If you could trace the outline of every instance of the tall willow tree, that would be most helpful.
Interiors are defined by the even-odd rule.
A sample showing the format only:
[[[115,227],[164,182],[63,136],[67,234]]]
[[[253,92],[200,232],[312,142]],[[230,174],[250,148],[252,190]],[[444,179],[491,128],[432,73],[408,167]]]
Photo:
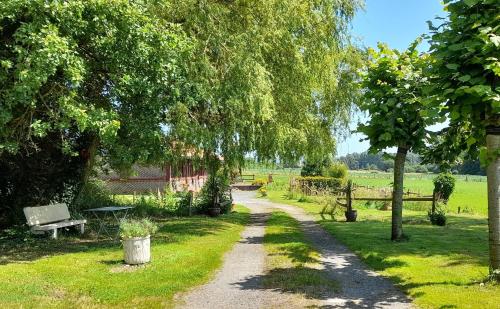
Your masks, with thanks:
[[[463,151],[475,157],[480,149],[482,162],[487,165],[488,192],[489,236],[490,262],[492,270],[500,270],[500,100],[500,12],[497,0],[465,0],[455,1],[445,0],[445,8],[449,13],[449,19],[438,27],[430,26],[432,34],[431,41],[431,51],[434,61],[432,65],[433,87],[436,105],[444,105],[441,114],[449,116],[449,127],[441,132],[441,137],[429,154],[440,162],[450,162]]]
[[[161,6],[153,6],[152,11],[157,12],[167,21],[179,24],[194,42],[195,48],[189,67],[190,85],[184,90],[191,95],[189,101],[179,101],[168,113],[167,120],[170,138],[183,141],[209,151],[221,154],[227,164],[243,161],[244,154],[252,152],[262,159],[296,160],[303,156],[320,157],[335,150],[335,140],[332,133],[347,123],[352,104],[356,99],[356,79],[361,57],[359,51],[350,43],[349,24],[360,3],[354,0],[288,1],[279,0],[261,1],[246,0],[226,1],[187,0],[183,1],[163,1]]]

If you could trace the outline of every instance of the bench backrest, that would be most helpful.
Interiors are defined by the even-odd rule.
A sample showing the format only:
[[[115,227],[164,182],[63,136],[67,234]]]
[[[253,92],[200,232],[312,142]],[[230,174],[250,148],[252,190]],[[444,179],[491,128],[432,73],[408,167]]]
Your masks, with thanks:
[[[46,206],[30,207],[26,207],[23,209],[27,222],[29,226],[38,225],[60,221],[65,220],[71,218],[66,204],[60,203]]]

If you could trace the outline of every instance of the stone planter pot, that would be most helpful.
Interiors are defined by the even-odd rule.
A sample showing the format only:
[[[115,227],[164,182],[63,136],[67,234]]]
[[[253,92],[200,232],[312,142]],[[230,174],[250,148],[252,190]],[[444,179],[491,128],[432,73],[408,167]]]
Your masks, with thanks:
[[[151,258],[150,249],[150,237],[149,235],[145,237],[138,237],[126,239],[123,239],[124,257],[125,263],[131,265],[142,264],[150,262]]]
[[[345,215],[347,223],[348,222],[355,222],[357,218],[357,210],[353,210],[349,211],[345,211]]]
[[[208,212],[209,216],[214,217],[215,217],[219,216],[221,212],[221,208],[217,207],[211,207],[213,208],[208,208]]]

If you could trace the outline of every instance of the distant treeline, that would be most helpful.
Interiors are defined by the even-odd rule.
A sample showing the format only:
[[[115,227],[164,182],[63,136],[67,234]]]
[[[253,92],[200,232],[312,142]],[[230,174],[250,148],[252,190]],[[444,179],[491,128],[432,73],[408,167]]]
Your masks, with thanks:
[[[349,154],[335,159],[346,164],[350,170],[376,170],[388,172],[392,172],[394,167],[394,160],[386,156],[382,153],[372,154],[365,152]],[[423,164],[420,156],[413,153],[408,153],[406,160],[405,169],[406,172],[429,173],[441,173],[440,166],[432,164]],[[484,175],[487,173],[480,166],[479,160],[465,160],[463,163],[455,165],[450,169],[453,174],[470,175]],[[260,162],[254,158],[245,158],[245,168],[250,169],[269,169],[292,168],[302,168],[304,164],[299,162],[292,164],[273,163],[269,162]],[[390,157],[396,154],[389,154]]]
[[[361,153],[355,153],[344,156],[338,158],[338,160],[346,164],[350,170],[377,170],[389,172],[393,170],[394,164],[394,160],[386,156],[382,153],[372,154],[365,152]],[[424,173],[431,172],[436,173],[440,172],[439,166],[431,164],[422,164],[420,156],[413,153],[409,153],[406,159],[405,172],[415,172]],[[451,170],[453,174],[476,175],[485,175],[485,170],[481,168],[479,160],[467,160],[462,163],[453,166]]]

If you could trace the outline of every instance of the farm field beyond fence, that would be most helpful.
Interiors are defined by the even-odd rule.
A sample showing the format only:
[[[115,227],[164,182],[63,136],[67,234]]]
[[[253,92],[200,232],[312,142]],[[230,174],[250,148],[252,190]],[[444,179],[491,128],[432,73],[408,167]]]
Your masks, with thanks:
[[[448,203],[447,210],[451,213],[458,213],[459,207],[461,213],[466,213],[484,216],[487,216],[487,185],[485,176],[455,175],[456,179],[456,184],[455,189]],[[355,185],[370,186],[378,188],[390,188],[392,184],[392,174],[390,173],[363,171],[349,171],[349,176]],[[296,176],[300,175],[300,169],[263,169],[253,169],[244,171],[247,174],[255,174],[257,178],[263,178],[267,179],[268,174],[273,174],[274,184],[270,185],[278,190],[286,190],[291,176]],[[433,187],[432,179],[437,176],[434,174],[429,174],[407,173],[405,176],[405,191],[417,192],[426,195],[432,195]],[[429,206],[430,208],[430,203],[420,204],[419,209]]]

